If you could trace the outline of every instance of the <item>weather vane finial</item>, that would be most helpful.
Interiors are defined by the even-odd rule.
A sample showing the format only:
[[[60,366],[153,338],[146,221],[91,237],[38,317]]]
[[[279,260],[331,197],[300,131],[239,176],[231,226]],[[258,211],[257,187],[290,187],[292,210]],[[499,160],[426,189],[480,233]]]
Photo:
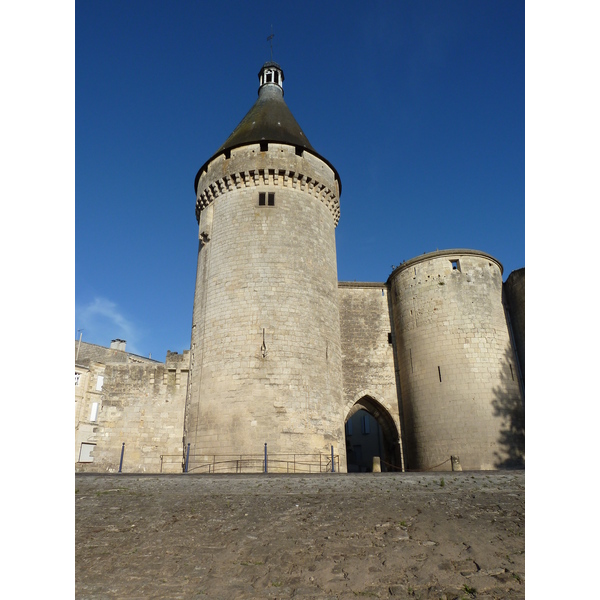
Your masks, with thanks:
[[[268,36],[267,40],[270,44],[270,51],[271,61],[273,61],[273,51],[272,40],[274,36],[273,31],[273,27],[271,24],[271,34],[272,35]]]

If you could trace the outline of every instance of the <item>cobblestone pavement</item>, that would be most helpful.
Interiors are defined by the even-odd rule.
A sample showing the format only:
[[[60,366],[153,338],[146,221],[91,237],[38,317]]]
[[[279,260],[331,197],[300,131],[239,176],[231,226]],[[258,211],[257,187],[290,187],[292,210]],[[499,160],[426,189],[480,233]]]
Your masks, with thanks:
[[[353,599],[360,598],[511,599],[524,598],[524,471],[495,472],[296,475],[76,475],[76,599],[165,599],[192,598],[222,600],[249,599]]]

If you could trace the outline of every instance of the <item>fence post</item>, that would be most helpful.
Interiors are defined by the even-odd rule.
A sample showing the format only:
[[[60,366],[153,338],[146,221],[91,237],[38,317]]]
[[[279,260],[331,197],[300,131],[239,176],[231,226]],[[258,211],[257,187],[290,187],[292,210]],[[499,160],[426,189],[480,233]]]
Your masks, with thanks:
[[[332,444],[331,447],[331,457],[332,473],[335,473],[334,456],[334,449]]]
[[[190,450],[190,443],[188,443],[187,446],[187,451],[185,463],[184,472],[188,473],[188,469]]]
[[[123,458],[124,454],[125,443],[123,441],[122,446],[120,461],[119,470],[118,472],[121,473],[122,471]]]
[[[264,443],[264,473],[268,473],[267,458],[267,443]]]

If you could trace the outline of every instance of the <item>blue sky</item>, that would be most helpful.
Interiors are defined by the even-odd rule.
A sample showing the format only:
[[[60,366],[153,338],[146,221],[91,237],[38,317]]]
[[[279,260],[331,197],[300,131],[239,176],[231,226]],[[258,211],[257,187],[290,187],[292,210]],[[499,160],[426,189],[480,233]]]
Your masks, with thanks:
[[[504,266],[504,276],[525,265],[525,2],[510,0],[435,0],[384,2],[194,2],[79,0],[75,5],[75,338],[83,328],[83,340],[107,346],[114,337],[128,340],[127,350],[164,361],[167,350],[180,351],[189,347],[196,265],[197,231],[193,182],[198,169],[226,139],[257,98],[258,70],[271,57],[267,39],[273,27],[273,57],[285,71],[285,100],[314,148],[335,166],[342,180],[341,218],[336,232],[339,280],[385,281],[395,265],[423,253],[445,248],[473,248],[493,254]]]

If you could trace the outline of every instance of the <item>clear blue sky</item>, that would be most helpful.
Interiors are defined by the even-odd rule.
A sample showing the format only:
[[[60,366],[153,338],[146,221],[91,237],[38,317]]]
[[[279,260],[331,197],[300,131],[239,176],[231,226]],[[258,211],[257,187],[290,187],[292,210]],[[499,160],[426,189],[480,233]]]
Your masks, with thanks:
[[[473,248],[493,254],[504,266],[504,277],[525,264],[525,2],[512,0],[436,0],[372,2],[341,1],[295,2],[276,1],[230,2],[78,0],[75,5],[75,285],[76,299],[75,338],[83,328],[83,340],[107,346],[113,338],[127,339],[129,351],[164,361],[167,349],[180,352],[189,347],[196,268],[197,232],[193,183],[198,169],[226,139],[257,98],[259,67],[271,57],[267,39],[273,26],[273,57],[285,71],[285,101],[315,149],[335,166],[342,180],[341,219],[336,231],[339,280],[385,281],[395,265],[425,252],[449,248]]]

